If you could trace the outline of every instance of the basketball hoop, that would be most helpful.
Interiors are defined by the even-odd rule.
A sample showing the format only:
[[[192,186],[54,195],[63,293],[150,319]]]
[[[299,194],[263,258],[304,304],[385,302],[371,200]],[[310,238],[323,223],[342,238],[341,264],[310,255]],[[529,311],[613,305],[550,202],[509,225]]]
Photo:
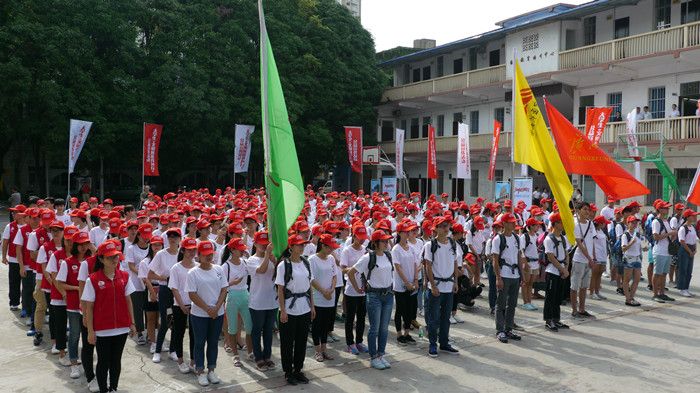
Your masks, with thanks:
[[[636,162],[640,162],[642,158],[641,156],[631,156],[632,159]]]

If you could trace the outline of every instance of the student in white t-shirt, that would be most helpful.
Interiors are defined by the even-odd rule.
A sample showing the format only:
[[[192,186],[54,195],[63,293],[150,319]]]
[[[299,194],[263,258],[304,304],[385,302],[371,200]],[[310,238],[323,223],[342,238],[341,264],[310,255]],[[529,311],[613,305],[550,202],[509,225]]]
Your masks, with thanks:
[[[602,276],[606,269],[608,258],[608,243],[606,229],[610,222],[605,216],[601,215],[594,218],[593,221],[595,228],[594,242],[595,264],[592,269],[591,280],[589,287],[589,294],[592,299],[597,300],[606,300],[607,298],[600,293],[601,287]]]
[[[190,321],[194,334],[195,343],[194,347],[195,373],[200,386],[206,386],[210,384],[217,384],[221,382],[215,371],[218,354],[218,339],[223,326],[224,304],[228,285],[221,266],[213,263],[215,247],[211,241],[205,240],[199,242],[197,248],[197,256],[199,260],[199,265],[193,268],[187,273],[186,290],[192,302],[190,313]],[[208,372],[204,372],[205,346]]]
[[[171,291],[173,296],[174,302],[172,309],[172,324],[170,348],[174,351],[178,365],[179,371],[184,374],[188,373],[195,368],[194,355],[194,334],[191,324],[188,330],[189,342],[189,364],[184,361],[183,348],[184,334],[187,327],[191,308],[191,301],[186,290],[186,284],[189,271],[198,265],[194,260],[196,252],[196,241],[191,238],[183,240],[179,261],[170,268],[170,276],[167,284]],[[153,326],[158,313],[153,312]],[[166,231],[169,238],[173,230]],[[148,259],[144,259],[141,264],[148,263]],[[157,299],[155,291],[153,291],[154,298]],[[154,350],[155,348],[155,342],[152,343]]]
[[[398,223],[396,244],[391,251],[392,259],[394,266],[393,288],[395,297],[396,308],[394,320],[396,330],[398,335],[397,340],[399,345],[416,344],[416,342],[409,334],[412,322],[416,319],[417,309],[418,277],[417,273],[419,269],[421,261],[408,242],[409,233],[418,227],[416,224],[409,220]]]
[[[533,218],[529,218],[526,222],[525,229],[526,232],[520,235],[519,239],[524,251],[524,255],[530,270],[530,274],[523,274],[523,283],[521,293],[523,300],[522,308],[531,311],[536,311],[538,308],[532,302],[532,289],[535,281],[539,276],[540,269],[539,262],[539,253],[537,249],[537,244],[538,232],[544,223]]]
[[[340,255],[340,266],[344,273],[346,281],[343,295],[346,302],[346,306],[345,325],[346,351],[355,355],[368,352],[367,347],[363,344],[363,340],[365,328],[366,310],[366,297],[364,293],[356,292],[347,275],[350,269],[366,252],[364,244],[367,240],[367,232],[364,226],[360,225],[353,227],[353,233],[351,244],[344,248]],[[356,273],[356,282],[361,282],[359,273]]]
[[[687,208],[683,214],[685,221],[678,231],[678,236],[681,246],[679,250],[678,257],[677,279],[680,295],[684,297],[691,297],[695,296],[689,290],[689,286],[692,276],[693,266],[693,262],[696,251],[696,246],[698,237],[695,228],[697,221],[697,217],[698,213]]]
[[[294,385],[300,383],[307,384],[309,381],[302,371],[306,353],[306,342],[311,321],[316,317],[314,298],[311,294],[311,283],[315,279],[307,260],[302,257],[307,241],[298,235],[293,235],[288,238],[288,248],[282,255],[282,261],[277,265],[275,283],[277,287],[277,295],[280,313],[279,322],[280,343],[282,366],[287,384]],[[334,293],[334,284],[329,288],[324,288]]]
[[[271,360],[271,349],[274,323],[278,309],[276,297],[276,290],[274,286],[275,263],[268,237],[268,232],[260,231],[253,236],[254,246],[254,253],[247,259],[246,264],[251,279],[249,289],[249,306],[252,322],[252,331],[253,351],[257,370],[263,372],[276,366]]]
[[[228,243],[222,254],[222,267],[226,275],[226,279],[229,284],[226,305],[226,319],[228,324],[226,330],[230,336],[237,337],[243,329],[246,333],[246,346],[249,357],[253,354],[251,333],[252,329],[252,322],[249,309],[249,294],[247,286],[247,279],[249,275],[243,255],[247,252],[247,246],[241,238],[233,238]],[[242,367],[238,351],[237,343],[231,347],[234,357],[233,363],[235,367]],[[239,317],[242,322],[243,326],[239,326]]]
[[[567,267],[570,262],[567,252],[569,245],[567,240],[563,233],[563,228],[560,213],[554,213],[549,216],[549,221],[552,228],[552,233],[546,236],[543,244],[546,257],[548,263],[545,270],[546,274],[546,293],[543,311],[543,317],[545,321],[545,326],[548,330],[557,332],[560,329],[567,329],[570,327],[560,322],[561,306],[561,302],[565,290],[563,281],[569,276]]]
[[[134,323],[136,327],[137,333],[136,341],[140,345],[145,345],[147,340],[143,333],[145,327],[144,318],[144,308],[146,304],[147,298],[146,288],[143,282],[138,276],[139,263],[149,254],[154,255],[163,248],[163,242],[161,237],[153,237],[154,242],[151,245],[145,237],[139,236],[133,244],[127,246],[122,270],[128,271],[134,290],[131,296],[135,319]]]
[[[631,215],[626,219],[627,229],[623,234],[621,238],[621,246],[623,253],[624,272],[623,277],[623,288],[626,299],[625,304],[629,306],[637,307],[641,305],[634,299],[641,275],[642,259],[642,238],[638,230],[639,219],[635,215]],[[629,283],[632,279],[632,284]]]
[[[313,279],[311,283],[313,290],[313,297],[316,317],[312,322],[311,332],[316,352],[315,355],[315,360],[319,362],[326,360],[334,360],[326,351],[326,345],[328,340],[329,328],[334,324],[335,318],[335,289],[337,281],[337,272],[338,268],[335,263],[335,259],[332,252],[340,247],[331,234],[321,234],[317,247],[317,252],[308,258]]]

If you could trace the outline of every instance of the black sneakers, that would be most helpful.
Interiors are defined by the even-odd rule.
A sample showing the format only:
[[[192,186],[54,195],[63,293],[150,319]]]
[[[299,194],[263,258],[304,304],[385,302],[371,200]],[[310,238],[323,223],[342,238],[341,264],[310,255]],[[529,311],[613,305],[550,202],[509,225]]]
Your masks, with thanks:
[[[521,340],[521,336],[512,332],[513,331],[506,331],[506,336],[510,339],[517,341],[519,341]]]
[[[545,325],[546,329],[551,331],[556,332],[559,330],[553,321],[547,321]]]
[[[409,335],[407,333],[407,335],[403,337],[405,337],[405,341],[406,343],[411,345],[415,345],[416,343],[415,339]]]
[[[294,386],[296,386],[298,383],[295,377],[290,373],[286,373],[285,376],[285,378],[288,384]]]
[[[569,326],[559,321],[555,321],[554,323],[557,328],[562,329],[569,329]]]
[[[398,336],[397,339],[398,344],[401,346],[406,346],[407,344],[407,340],[405,336]]]
[[[293,373],[293,377],[300,383],[304,384],[308,384],[309,383],[309,379],[305,376],[303,372],[300,371]]]

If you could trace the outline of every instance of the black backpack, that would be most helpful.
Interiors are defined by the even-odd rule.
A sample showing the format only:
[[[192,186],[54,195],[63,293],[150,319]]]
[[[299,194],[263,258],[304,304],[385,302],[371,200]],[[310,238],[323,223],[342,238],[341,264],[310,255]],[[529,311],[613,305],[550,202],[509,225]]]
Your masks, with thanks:
[[[286,257],[283,262],[284,264],[284,282],[285,290],[286,292],[286,287],[289,282],[292,278],[292,262]],[[308,277],[311,281],[311,274],[310,263],[306,257],[300,255],[300,257],[308,272]]]
[[[377,257],[376,252],[370,250],[369,255],[368,268],[368,272],[366,276],[362,274],[363,283],[366,290],[371,287],[369,283],[370,278],[373,271],[377,265]],[[391,267],[392,274],[393,274],[394,268],[391,253],[385,250],[384,254],[389,260]]]
[[[519,273],[519,265],[517,261],[514,265],[508,264],[503,261],[502,255],[505,250],[508,247],[505,234],[498,234],[499,238],[499,266],[507,266],[511,268],[513,275],[517,270]],[[521,249],[520,248],[520,243],[519,238],[514,232],[512,235],[515,239],[517,246],[517,250]],[[517,255],[519,251],[516,251],[516,255]]]
[[[440,246],[438,241],[435,238],[431,240],[431,254],[435,256],[435,252],[439,249]],[[456,243],[454,239],[450,237],[448,237],[452,251],[453,255],[456,256]]]
[[[552,240],[554,244],[555,253],[555,257],[558,261],[562,262],[559,259],[559,245],[562,244],[566,244],[565,242],[565,238],[563,234],[560,237],[561,240],[557,239],[555,235],[550,233],[549,238]],[[543,260],[545,261],[545,266],[549,264],[550,263],[547,257]]]
[[[582,241],[584,241],[592,226],[594,226],[592,220],[588,220],[587,225],[586,231],[584,232],[582,237]],[[574,244],[568,254],[570,259],[568,260],[573,261],[573,257],[579,245],[575,244]],[[580,222],[578,225],[579,225],[580,228]]]

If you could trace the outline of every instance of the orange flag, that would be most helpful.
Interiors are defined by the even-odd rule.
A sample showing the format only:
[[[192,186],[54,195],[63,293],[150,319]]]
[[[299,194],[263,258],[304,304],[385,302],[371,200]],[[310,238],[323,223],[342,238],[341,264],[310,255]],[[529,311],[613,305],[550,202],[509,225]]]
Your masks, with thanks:
[[[555,108],[545,99],[546,112],[561,160],[567,172],[591,176],[595,182],[605,194],[617,200],[649,194],[650,190],[637,180],[610,157],[576,128]]]

